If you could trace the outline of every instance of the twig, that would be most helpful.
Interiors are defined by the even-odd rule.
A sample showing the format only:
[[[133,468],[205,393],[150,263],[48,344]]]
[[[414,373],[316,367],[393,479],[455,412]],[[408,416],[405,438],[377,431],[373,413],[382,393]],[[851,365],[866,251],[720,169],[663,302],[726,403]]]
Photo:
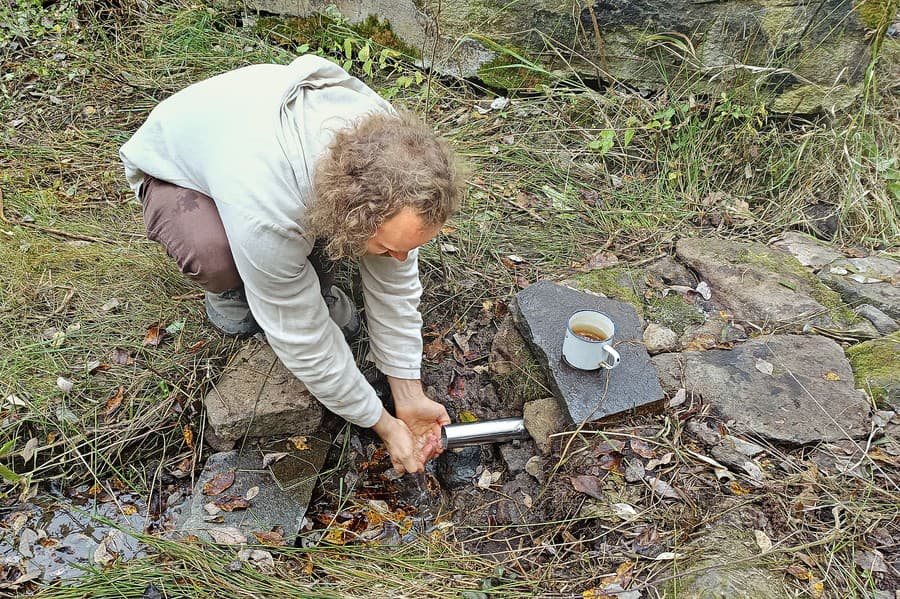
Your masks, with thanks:
[[[2,222],[12,226],[21,226],[31,228],[42,232],[77,240],[82,240],[91,242],[104,243],[111,245],[116,245],[116,242],[101,238],[64,231],[57,229],[41,226],[34,223],[30,223],[8,219],[5,214],[4,209],[3,196],[2,189],[0,189],[0,219]]]

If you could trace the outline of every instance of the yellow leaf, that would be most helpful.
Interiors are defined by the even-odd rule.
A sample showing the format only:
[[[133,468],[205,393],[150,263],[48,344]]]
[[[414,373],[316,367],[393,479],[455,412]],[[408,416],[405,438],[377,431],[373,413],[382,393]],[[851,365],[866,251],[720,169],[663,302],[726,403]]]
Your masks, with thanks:
[[[193,432],[190,426],[185,425],[182,431],[184,440],[188,447],[193,450],[194,449],[193,438]]]
[[[811,579],[810,584],[810,593],[814,599],[820,599],[824,594],[824,581],[816,581]]]
[[[128,516],[136,514],[138,510],[136,505],[127,503],[122,505],[121,510],[122,514]]]
[[[307,436],[295,436],[288,439],[293,445],[296,449],[301,451],[310,449],[307,440]]]
[[[744,487],[735,481],[731,481],[729,486],[732,494],[737,495],[745,495],[750,492],[751,489],[747,487]]]
[[[478,418],[470,411],[463,410],[459,412],[459,418],[460,422],[464,423],[468,423],[477,422]]]
[[[841,377],[836,373],[829,371],[823,375],[823,378],[828,381],[840,381]]]

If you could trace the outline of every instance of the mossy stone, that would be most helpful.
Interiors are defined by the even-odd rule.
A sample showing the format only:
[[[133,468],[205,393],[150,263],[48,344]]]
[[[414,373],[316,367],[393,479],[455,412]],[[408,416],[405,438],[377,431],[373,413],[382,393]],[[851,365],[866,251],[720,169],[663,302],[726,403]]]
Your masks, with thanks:
[[[893,410],[900,410],[900,331],[890,335],[856,345],[847,349],[846,353],[853,368],[857,385],[867,390],[878,403],[887,403]]]
[[[501,52],[493,59],[478,68],[478,77],[489,87],[506,90],[520,90],[535,89],[547,80],[546,76],[541,73],[529,68],[521,66],[522,62],[513,56]]]
[[[646,318],[652,322],[663,325],[679,334],[683,334],[688,326],[703,324],[705,319],[703,314],[694,306],[689,303],[682,297],[676,294],[670,294],[661,298],[653,298],[648,301],[645,310]]]

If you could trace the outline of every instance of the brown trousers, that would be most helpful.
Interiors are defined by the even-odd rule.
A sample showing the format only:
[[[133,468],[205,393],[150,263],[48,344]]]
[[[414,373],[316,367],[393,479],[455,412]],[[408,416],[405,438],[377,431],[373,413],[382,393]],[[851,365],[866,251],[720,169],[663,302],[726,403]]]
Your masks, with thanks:
[[[159,243],[176,262],[182,273],[206,291],[217,293],[243,286],[231,253],[231,248],[214,201],[202,193],[162,181],[147,175],[141,187],[140,194],[143,210],[143,216],[148,238]],[[327,258],[317,242],[309,260],[317,273],[323,294],[334,283],[335,263]]]

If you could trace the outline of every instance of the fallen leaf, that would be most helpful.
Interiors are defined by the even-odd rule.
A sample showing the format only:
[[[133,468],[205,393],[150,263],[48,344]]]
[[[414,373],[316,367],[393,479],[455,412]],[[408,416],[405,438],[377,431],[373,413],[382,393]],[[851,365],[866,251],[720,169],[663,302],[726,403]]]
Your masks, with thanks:
[[[633,451],[640,456],[649,459],[655,457],[655,452],[646,441],[639,439],[631,439],[630,444]]]
[[[884,573],[888,572],[888,568],[884,560],[881,552],[877,550],[872,550],[870,551],[857,551],[854,557],[854,561],[858,566],[867,571],[879,573]]]
[[[165,330],[158,321],[149,326],[145,335],[142,346],[146,347],[151,346],[158,346],[161,342],[165,334]]]
[[[213,502],[209,502],[203,505],[204,511],[210,516],[215,516],[221,513],[222,510]]]
[[[760,530],[754,530],[754,535],[756,542],[762,553],[768,553],[772,548],[772,543],[771,539],[767,536],[765,532]]]
[[[468,423],[477,422],[478,418],[471,412],[466,410],[461,410],[458,415],[460,423]]]
[[[729,485],[730,490],[732,494],[737,495],[745,495],[749,493],[752,489],[749,487],[745,487],[741,485],[736,481],[731,481]]]
[[[604,499],[604,496],[600,488],[600,480],[596,476],[586,475],[580,475],[569,478],[574,489],[579,492],[587,495],[596,499]]]
[[[193,431],[189,425],[184,425],[182,430],[183,438],[188,447],[193,450],[194,449],[193,436]]]
[[[662,465],[667,465],[672,462],[675,453],[671,452],[664,455],[660,458],[649,460],[645,466],[646,470],[652,470]]]
[[[673,486],[666,482],[658,478],[652,477],[647,477],[646,481],[648,482],[652,490],[659,495],[666,498],[677,499],[681,499],[681,496]]]
[[[200,350],[201,348],[205,346],[206,342],[205,340],[199,340],[187,348],[188,352],[193,354]]]
[[[108,312],[113,310],[121,304],[117,298],[112,298],[102,305],[100,309],[104,312]]]
[[[101,371],[107,371],[112,367],[108,364],[102,363],[98,360],[89,362],[86,366],[86,369],[89,374],[93,375]]]
[[[455,372],[448,388],[448,396],[457,400],[462,400],[465,393],[465,381],[464,377]]]
[[[768,375],[772,375],[774,371],[774,366],[770,362],[760,359],[758,359],[755,365],[756,369],[764,374]]]
[[[602,469],[620,474],[624,474],[624,470],[622,468],[622,461],[623,457],[621,453],[613,452],[613,453],[602,455],[596,464]]]
[[[69,380],[62,377],[58,377],[56,383],[57,387],[65,394],[67,394],[71,392],[74,386],[73,382]]]
[[[134,504],[129,503],[125,503],[121,506],[120,510],[123,515],[128,516],[137,514],[139,508]]]
[[[892,456],[879,447],[873,447],[866,455],[873,460],[879,461],[895,467],[900,467],[900,456]]]
[[[309,450],[310,448],[307,437],[305,436],[293,436],[288,439],[295,448],[299,451]]]
[[[594,458],[599,456],[614,452],[621,452],[625,447],[625,442],[617,440],[602,441],[592,449],[591,454]]]
[[[204,484],[202,491],[203,495],[216,495],[226,490],[234,483],[235,477],[235,470],[229,470],[229,471],[217,474],[212,480]]]
[[[455,333],[453,336],[453,340],[457,345],[464,355],[470,353],[469,340],[474,333],[470,332],[463,335],[464,334]]]
[[[110,361],[115,364],[122,365],[129,365],[133,364],[134,360],[129,351],[121,348],[116,348],[111,352],[110,357]]]
[[[674,552],[662,552],[655,557],[654,556],[654,560],[659,561],[667,561],[679,559],[682,555]]]
[[[39,442],[37,438],[30,438],[26,443],[21,453],[22,458],[26,462],[30,461],[34,456],[36,452]]]
[[[628,504],[624,503],[612,503],[611,506],[617,515],[624,520],[627,521],[637,517],[637,513],[636,509],[632,506]]]
[[[706,282],[702,281],[696,286],[695,291],[705,300],[709,300],[711,297],[711,290],[709,286]]]
[[[119,386],[117,392],[112,397],[107,400],[104,413],[107,418],[116,412],[120,407],[123,401],[125,391],[124,386]]]
[[[246,536],[241,531],[234,527],[220,527],[216,528],[211,528],[207,531],[210,536],[216,543],[228,545],[236,545],[245,544],[247,540]]]
[[[270,552],[257,549],[244,549],[238,552],[238,559],[247,562],[254,566],[262,572],[266,574],[272,574],[275,569],[274,559]]]
[[[681,405],[685,402],[686,398],[686,389],[680,388],[676,393],[668,402],[668,407],[676,407]]]
[[[245,493],[244,497],[248,502],[258,496],[260,490],[258,486],[252,486]]]
[[[829,371],[823,375],[824,380],[829,381],[840,381],[841,377],[836,373]]]
[[[521,264],[525,262],[525,259],[520,256],[514,254],[510,254],[505,257],[510,261],[515,264]]]
[[[252,533],[261,544],[272,546],[279,546],[284,545],[284,538],[282,534],[272,531],[263,531]]]
[[[523,492],[523,498],[522,502],[525,507],[529,509],[531,508],[533,504],[533,500],[531,496],[528,494]]]
[[[432,362],[439,362],[450,349],[440,336],[435,339],[424,346],[424,354],[426,359]]]
[[[811,596],[815,599],[821,599],[824,594],[824,582],[822,581],[815,580],[811,578],[810,581],[810,592]]]
[[[99,543],[93,554],[93,561],[99,565],[106,567],[113,563],[118,556],[116,542],[118,538],[122,533],[118,530],[114,529]]]
[[[812,574],[806,569],[798,565],[792,564],[787,567],[786,571],[793,576],[801,580],[809,580]]]
[[[483,489],[488,489],[491,485],[493,481],[493,474],[489,469],[484,469],[481,474],[477,482],[476,481],[476,486]]]
[[[457,246],[447,243],[441,243],[440,246],[441,251],[446,254],[455,254],[459,252],[459,248]]]
[[[229,495],[212,500],[214,504],[223,511],[228,512],[232,512],[238,510],[246,509],[250,507],[250,502],[244,497]]]
[[[620,260],[616,255],[602,250],[597,252],[584,261],[583,265],[578,269],[584,272],[603,268],[617,264]]]
[[[266,468],[280,460],[289,455],[287,452],[275,452],[273,453],[268,453],[263,455],[262,466],[264,468]]]

